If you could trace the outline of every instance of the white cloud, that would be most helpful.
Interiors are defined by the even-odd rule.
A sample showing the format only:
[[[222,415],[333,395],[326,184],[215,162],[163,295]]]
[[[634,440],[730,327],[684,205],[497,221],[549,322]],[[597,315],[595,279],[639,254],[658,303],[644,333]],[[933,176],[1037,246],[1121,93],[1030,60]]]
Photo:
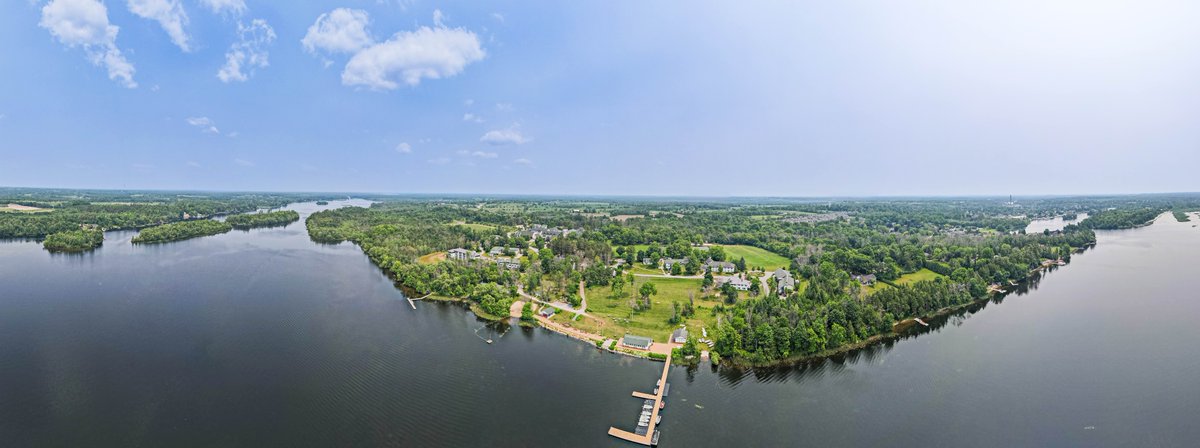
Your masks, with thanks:
[[[226,64],[218,71],[217,76],[222,82],[228,83],[234,81],[245,82],[254,74],[256,68],[264,68],[269,66],[269,54],[266,48],[277,38],[274,31],[263,19],[254,19],[249,26],[238,23],[239,40],[232,44],[226,55]]]
[[[210,8],[212,12],[217,14],[224,13],[229,13],[238,15],[242,14],[246,10],[246,6],[243,0],[201,0],[201,3]]]
[[[533,163],[530,159],[524,158],[519,158],[512,161],[515,163],[525,165],[532,165]]]
[[[138,84],[132,79],[136,68],[123,56],[115,41],[120,28],[109,23],[106,6],[98,0],[51,0],[42,10],[42,17],[38,25],[47,30],[62,43],[70,47],[81,46],[93,64],[98,66],[103,65],[107,70],[109,78],[118,82],[128,88],[135,88]]]
[[[505,130],[493,130],[488,132],[481,137],[479,141],[492,145],[524,144],[531,140],[525,137],[518,131],[514,129],[507,129]]]
[[[186,52],[190,51],[189,37],[184,28],[190,21],[179,0],[128,0],[127,5],[130,12],[140,17],[158,22],[163,29],[170,37],[173,43]]]
[[[501,23],[505,23],[505,18],[502,14],[498,13],[492,13],[491,16],[492,18]]]
[[[440,158],[431,159],[427,160],[428,163],[438,165],[444,165],[450,162],[450,159],[446,157],[438,157]]]
[[[244,159],[240,158],[236,158],[232,161],[236,164],[240,166],[247,167],[254,167],[255,163],[251,161]]]
[[[466,121],[478,123],[483,123],[484,119],[481,117],[472,113],[465,113],[462,120]]]
[[[471,156],[481,158],[485,158],[490,159],[498,157],[498,154],[494,152],[475,151],[471,153]]]
[[[214,122],[207,117],[190,117],[185,120],[189,125],[200,128],[205,132],[216,134],[220,133]]]
[[[395,151],[404,154],[408,154],[412,152],[412,148],[410,144],[406,142],[402,142],[395,147]]]
[[[349,86],[364,86],[374,89],[390,90],[398,88],[400,81],[412,87],[418,85],[422,79],[438,79],[457,75],[469,64],[483,59],[485,54],[475,33],[459,28],[454,29],[421,27],[414,31],[397,33],[389,40],[369,47],[355,54],[347,64],[342,74],[342,84]]]
[[[319,51],[331,54],[338,53],[354,53],[373,44],[374,40],[367,29],[371,19],[366,11],[343,8],[338,8],[328,13],[320,15],[314,24],[309,27],[307,33],[301,41],[306,51],[315,54]]]

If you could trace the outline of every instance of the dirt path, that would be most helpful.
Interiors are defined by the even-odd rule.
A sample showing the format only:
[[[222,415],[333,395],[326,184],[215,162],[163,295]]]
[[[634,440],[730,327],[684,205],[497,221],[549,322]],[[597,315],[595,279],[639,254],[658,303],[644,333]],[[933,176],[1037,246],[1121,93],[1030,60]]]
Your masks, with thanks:
[[[579,314],[588,317],[594,317],[586,312],[586,303],[581,303],[581,309],[576,309],[563,302],[547,302],[528,294],[523,291],[523,287],[519,285],[518,288],[518,294],[522,297],[534,303],[540,304],[553,307],[563,311]]]

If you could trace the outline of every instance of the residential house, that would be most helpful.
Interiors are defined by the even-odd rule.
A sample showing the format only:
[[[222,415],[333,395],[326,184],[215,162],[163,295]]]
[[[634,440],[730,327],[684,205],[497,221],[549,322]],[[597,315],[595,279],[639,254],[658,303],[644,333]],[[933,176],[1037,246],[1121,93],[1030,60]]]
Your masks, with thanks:
[[[736,266],[732,262],[724,261],[716,261],[709,259],[704,264],[704,269],[708,270],[714,273],[732,273],[736,271]]]
[[[674,264],[678,263],[682,265],[686,265],[689,261],[687,257],[680,259],[674,259],[668,258],[664,259],[663,263],[666,270],[670,271]]]
[[[552,317],[557,311],[555,307],[546,306],[538,313],[542,316],[548,318]]]
[[[506,250],[504,247],[496,246],[492,247],[488,254],[494,257],[498,256],[503,255],[505,254]]]
[[[682,344],[687,342],[688,336],[688,332],[686,327],[681,327],[675,330],[674,330],[671,336],[671,342]]]
[[[729,282],[735,290],[746,291],[750,289],[751,285],[751,280],[746,279],[736,276],[715,276],[714,281],[716,286],[720,287]]]
[[[495,258],[496,265],[500,267],[506,269],[519,269],[521,265],[518,259],[514,258],[505,257]]]
[[[453,260],[458,260],[462,261],[473,260],[479,258],[479,254],[477,252],[461,248],[450,249],[447,253],[447,258]]]
[[[772,275],[777,280],[777,293],[781,294],[795,289],[795,281],[790,272],[782,268],[778,268]]]
[[[867,274],[863,275],[854,275],[853,279],[860,282],[862,285],[867,286],[874,284],[876,281],[876,276],[873,274]]]

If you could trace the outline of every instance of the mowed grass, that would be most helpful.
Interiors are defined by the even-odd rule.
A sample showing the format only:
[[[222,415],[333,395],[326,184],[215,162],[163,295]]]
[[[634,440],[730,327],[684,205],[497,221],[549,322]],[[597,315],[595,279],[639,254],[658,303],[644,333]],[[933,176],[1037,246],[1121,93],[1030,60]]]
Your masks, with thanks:
[[[922,270],[912,273],[903,275],[893,283],[900,285],[911,284],[920,281],[931,281],[944,276],[927,269],[920,269]]]
[[[723,245],[727,260],[735,260],[744,257],[746,261],[747,268],[762,267],[769,272],[782,267],[785,268],[790,266],[790,262],[787,258],[760,248],[744,245]]]
[[[500,227],[494,225],[475,223],[471,223],[455,222],[448,225],[455,226],[462,226],[470,229],[477,232],[491,232],[496,230]]]
[[[931,281],[944,276],[928,269],[923,269],[913,273],[905,274],[893,282],[897,285],[907,285],[921,281]],[[874,284],[865,288],[869,294],[884,288],[889,288],[892,286],[882,282],[878,281]]]
[[[446,259],[446,252],[436,252],[428,254],[422,256],[417,259],[417,263],[422,264],[435,264]]]
[[[656,278],[637,277],[632,289],[626,286],[626,294],[620,297],[610,297],[610,287],[591,287],[586,290],[589,313],[601,321],[583,319],[571,322],[571,326],[608,337],[618,338],[627,333],[653,338],[657,342],[666,342],[677,325],[671,325],[667,321],[673,314],[673,303],[687,304],[690,292],[695,300],[696,313],[685,322],[691,332],[699,334],[701,327],[715,328],[715,318],[710,311],[712,307],[720,303],[717,297],[704,297],[701,291],[702,279]],[[653,283],[659,293],[651,297],[652,306],[649,310],[634,312],[630,306],[631,297],[635,297],[638,289],[646,282]]]

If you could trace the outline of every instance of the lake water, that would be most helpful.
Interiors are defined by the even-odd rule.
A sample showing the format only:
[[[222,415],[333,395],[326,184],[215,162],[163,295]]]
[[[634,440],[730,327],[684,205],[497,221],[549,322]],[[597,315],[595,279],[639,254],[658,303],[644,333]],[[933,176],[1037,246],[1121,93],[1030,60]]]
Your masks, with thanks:
[[[132,232],[110,232],[103,248],[88,255],[51,255],[32,242],[0,242],[0,446],[255,446],[632,446],[606,436],[610,424],[633,429],[640,403],[629,392],[652,389],[662,364],[605,353],[549,331],[483,324],[457,304],[418,302],[416,311],[354,245],[318,245],[308,240],[301,222],[282,228],[260,229],[155,246],[131,246]],[[671,391],[661,427],[661,446],[1195,446],[1200,430],[1195,422],[1200,403],[1200,295],[1190,279],[1200,261],[1200,229],[1166,218],[1147,228],[1099,233],[1099,245],[1033,282],[1022,292],[934,322],[903,338],[836,359],[798,366],[744,371],[672,367]],[[298,203],[290,207],[306,215],[321,207]]]
[[[1030,224],[1025,228],[1026,233],[1040,233],[1045,230],[1056,231],[1062,230],[1066,226],[1072,224],[1076,224],[1090,216],[1086,213],[1079,213],[1075,219],[1069,220],[1064,220],[1062,215],[1051,219],[1047,219],[1031,220]]]

